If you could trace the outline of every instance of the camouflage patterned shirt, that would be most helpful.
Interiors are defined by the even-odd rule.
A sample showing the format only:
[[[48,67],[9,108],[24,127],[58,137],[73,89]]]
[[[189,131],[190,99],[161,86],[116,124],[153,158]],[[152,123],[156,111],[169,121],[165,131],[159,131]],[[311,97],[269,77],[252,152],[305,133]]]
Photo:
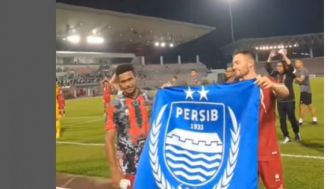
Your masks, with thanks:
[[[142,150],[148,133],[150,128],[149,121],[149,115],[148,108],[151,104],[151,100],[147,94],[148,93],[141,92],[139,96],[134,99],[126,97],[122,94],[119,95],[112,101],[108,111],[105,127],[107,131],[115,130],[117,134],[116,148],[117,150],[117,158],[124,174],[125,175],[135,175],[138,163],[140,156]]]

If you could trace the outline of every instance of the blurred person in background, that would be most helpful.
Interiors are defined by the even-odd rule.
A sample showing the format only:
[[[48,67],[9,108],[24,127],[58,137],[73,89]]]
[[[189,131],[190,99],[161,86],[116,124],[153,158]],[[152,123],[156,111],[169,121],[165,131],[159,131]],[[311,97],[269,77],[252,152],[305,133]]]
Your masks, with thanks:
[[[106,79],[104,79],[102,83],[103,85],[103,98],[104,110],[104,114],[105,116],[107,111],[109,104],[110,106],[111,98],[111,89],[109,81]]]
[[[232,83],[236,81],[233,68],[231,67],[233,66],[229,66],[229,68],[228,66],[224,73],[225,75],[225,83]]]
[[[190,74],[190,78],[188,84],[190,86],[195,86],[202,85],[202,80],[201,82],[200,74],[194,69],[193,68]]]
[[[60,85],[59,93],[57,97],[59,106],[60,113],[63,118],[65,115],[65,100],[63,90],[61,86]]]
[[[270,52],[268,59],[265,66],[266,70],[270,76],[274,78],[278,83],[283,83],[287,87],[289,91],[289,95],[286,97],[277,97],[277,106],[279,117],[281,129],[284,138],[283,143],[285,144],[291,141],[288,130],[287,125],[287,116],[291,124],[292,128],[295,135],[295,141],[301,141],[301,136],[299,130],[299,125],[297,119],[295,115],[295,96],[293,86],[293,82],[295,78],[294,69],[291,60],[287,57],[287,53],[285,49],[281,49],[279,52],[273,51]],[[278,55],[282,56],[282,60],[277,62],[276,69],[273,69],[271,64],[272,58]]]
[[[177,85],[177,81],[178,77],[175,75],[171,78],[172,79],[162,85],[161,88],[169,87],[176,86]]]
[[[55,97],[56,101],[56,111],[55,109],[56,115],[56,139],[59,139],[61,136],[61,116],[59,106],[58,97],[60,93],[60,87],[57,81],[57,78],[56,81],[56,93]]]
[[[309,73],[308,69],[304,67],[304,64],[302,60],[296,60],[295,63],[296,73],[295,83],[297,83],[300,87],[300,91],[301,91],[300,95],[300,99],[299,114],[300,112],[299,124],[302,125],[304,121],[305,115],[305,110],[307,107],[312,116],[312,124],[317,124],[318,120],[317,117],[317,113],[316,109],[312,106],[312,95],[309,77]]]

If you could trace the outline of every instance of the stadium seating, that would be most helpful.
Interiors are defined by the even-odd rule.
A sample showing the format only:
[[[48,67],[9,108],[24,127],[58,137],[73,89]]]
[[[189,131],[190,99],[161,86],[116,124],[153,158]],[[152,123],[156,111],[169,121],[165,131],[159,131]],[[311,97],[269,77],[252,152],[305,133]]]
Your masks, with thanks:
[[[143,88],[159,88],[160,86],[168,81],[175,75],[178,77],[178,84],[183,85],[185,85],[188,80],[189,79],[191,70],[194,69],[198,71],[201,75],[202,76],[206,76],[206,74],[208,70],[206,66],[204,64],[200,63],[185,63],[181,64],[173,63],[169,63],[171,64],[158,65],[160,64],[144,65],[137,64],[136,63],[135,68],[138,74],[139,80],[139,86]]]
[[[178,77],[177,85],[186,85],[190,77],[191,70],[195,69],[199,72],[202,78],[206,78],[209,71],[206,66],[202,63],[186,63],[180,64],[174,63],[159,65],[161,64],[150,64],[144,65],[137,63],[133,63],[134,67],[137,73],[138,81],[138,87],[146,89],[156,89],[161,87],[165,83],[170,80],[174,76]],[[110,66],[103,65],[96,69],[83,68],[74,70],[67,75],[59,79],[60,84],[63,86],[72,86],[72,90],[77,90],[79,91],[83,89],[85,91],[89,89],[94,92],[89,94],[94,95],[101,95],[102,91],[100,83],[105,77],[110,78],[115,69],[116,65]],[[310,72],[312,76],[324,76],[324,57],[317,57],[315,58],[307,58],[301,59]],[[267,75],[267,73],[264,67],[266,62],[262,61],[257,63],[256,68],[258,74]],[[276,61],[273,66],[275,67]]]

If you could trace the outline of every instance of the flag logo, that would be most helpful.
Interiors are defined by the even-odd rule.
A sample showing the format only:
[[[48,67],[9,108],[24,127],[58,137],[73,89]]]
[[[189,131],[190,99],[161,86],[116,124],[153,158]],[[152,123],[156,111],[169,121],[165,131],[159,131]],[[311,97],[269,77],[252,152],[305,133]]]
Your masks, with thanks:
[[[177,102],[171,104],[166,133],[166,139],[164,145],[164,154],[166,166],[173,176],[181,183],[191,186],[199,186],[204,185],[210,181],[216,174],[222,165],[224,154],[224,148],[223,141],[225,136],[224,109],[224,104],[217,103],[197,102]],[[222,114],[224,116],[219,116],[218,114]]]
[[[216,85],[189,87],[187,86],[175,87],[159,90],[156,95],[151,118],[151,129],[149,133],[140,159],[135,181],[134,188],[139,189],[149,188],[158,189],[258,189],[258,136],[260,104],[261,96],[259,87],[254,84],[254,80],[227,85]]]
[[[200,101],[180,101],[171,103],[168,114],[168,120],[164,135],[166,136],[162,145],[163,147],[165,167],[170,173],[180,184],[174,187],[165,177],[159,164],[158,149],[160,145],[157,140],[160,133],[160,129],[162,125],[162,117],[168,106],[167,104],[162,107],[156,120],[154,120],[152,131],[150,137],[151,144],[150,149],[151,166],[158,185],[162,188],[175,188],[179,189],[186,188],[204,186],[216,177],[219,171],[222,170],[225,148],[224,142],[225,140],[225,115],[227,110],[235,127],[231,131],[231,139],[230,159],[225,172],[214,188],[224,188],[228,187],[233,174],[238,154],[239,144],[239,130],[236,118],[230,107],[225,108],[223,103],[206,102],[207,98],[206,94],[210,91],[205,91],[203,87],[200,92]],[[189,89],[186,92],[186,99],[190,98],[193,99],[192,93],[195,93]]]

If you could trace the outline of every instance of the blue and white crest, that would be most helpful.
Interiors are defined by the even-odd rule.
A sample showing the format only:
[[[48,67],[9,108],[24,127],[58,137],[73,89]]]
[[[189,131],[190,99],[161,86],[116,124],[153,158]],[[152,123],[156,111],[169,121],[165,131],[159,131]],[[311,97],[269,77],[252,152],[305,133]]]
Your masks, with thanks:
[[[257,120],[258,116],[258,98],[259,90],[253,87],[252,84],[242,86],[251,88],[251,96],[244,91],[244,96],[237,94],[243,98],[234,99],[227,91],[237,92],[232,89],[242,92],[243,90],[236,86],[227,86],[187,87],[171,88],[168,90],[159,91],[157,95],[152,117],[152,126],[142,155],[139,163],[139,167],[135,183],[135,189],[151,188],[170,189],[238,189],[257,188],[257,140],[256,140],[258,124]],[[247,115],[246,120],[238,118],[242,115]],[[242,129],[242,125],[250,125],[246,129]],[[236,113],[237,108],[240,112]]]
[[[200,186],[204,185],[213,179],[217,174],[222,165],[224,154],[224,147],[223,143],[225,135],[225,118],[225,105],[220,103],[194,102],[183,101],[181,102],[175,102],[171,104],[170,111],[166,128],[166,138],[164,142],[164,153],[165,163],[172,175],[181,183],[188,186]]]

